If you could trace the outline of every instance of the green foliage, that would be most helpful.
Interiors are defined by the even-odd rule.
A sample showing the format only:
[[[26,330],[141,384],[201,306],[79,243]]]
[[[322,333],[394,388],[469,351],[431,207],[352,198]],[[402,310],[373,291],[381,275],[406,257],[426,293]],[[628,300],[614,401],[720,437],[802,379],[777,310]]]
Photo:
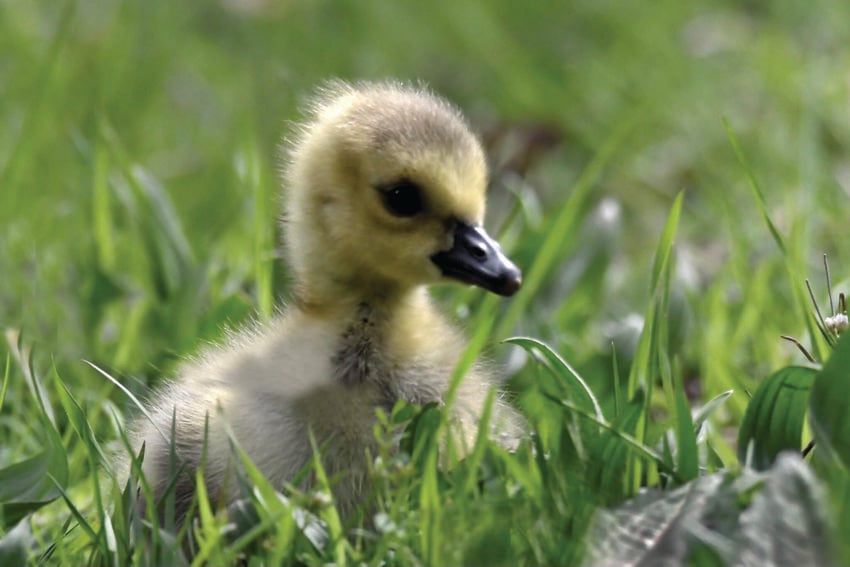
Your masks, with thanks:
[[[411,3],[180,1],[0,2],[0,326],[12,330],[0,350],[0,565],[338,564],[435,565],[599,564],[616,558],[643,565],[675,557],[696,565],[850,564],[850,545],[835,527],[850,525],[850,436],[847,407],[848,342],[812,315],[803,279],[822,290],[821,253],[846,271],[850,250],[846,232],[850,116],[846,102],[850,4],[836,0],[739,6],[714,0],[624,4],[438,0],[425,11]],[[318,462],[301,473],[318,479],[313,489],[276,492],[233,443],[244,497],[226,509],[202,489],[196,496],[197,523],[177,531],[168,515],[160,529],[151,492],[127,432],[153,389],[202,344],[221,340],[228,328],[268,319],[288,296],[289,279],[278,253],[277,148],[301,102],[317,84],[329,77],[423,79],[464,108],[492,156],[489,221],[509,254],[524,269],[525,286],[509,301],[471,289],[440,288],[435,295],[466,327],[471,344],[453,379],[453,389],[482,351],[506,372],[508,397],[525,415],[532,435],[512,454],[481,436],[462,460],[440,408],[399,406],[378,418],[369,512],[341,520]],[[780,335],[797,336],[823,368],[813,371]],[[817,443],[805,461],[788,454],[808,440],[806,410]],[[657,535],[638,543],[621,534]]]
[[[6,335],[10,342],[9,346],[19,363],[28,381],[27,383],[37,402],[38,437],[42,439],[41,443],[43,447],[36,455],[0,468],[0,527],[7,528],[13,526],[26,516],[59,496],[60,492],[68,483],[68,463],[63,441],[58,433],[53,412],[44,396],[45,391],[36,374],[31,371],[31,363],[28,352],[12,341],[17,338],[10,334]],[[8,365],[4,381],[4,390],[8,380]]]
[[[614,511],[600,513],[593,526],[585,565],[692,565],[769,566],[830,565],[829,522],[819,482],[798,456],[783,455],[766,474],[744,469],[741,474],[721,473],[703,477],[679,489],[664,493],[650,492]]]
[[[850,468],[850,414],[847,410],[848,392],[848,377],[850,377],[850,334],[846,334],[838,343],[823,368],[818,374],[812,386],[810,404],[811,420],[818,442],[826,453],[836,458],[844,468]]]
[[[805,367],[788,367],[775,372],[764,380],[750,402],[739,431],[738,440],[738,452],[739,460],[759,470],[767,470],[781,451],[800,451],[810,392],[817,370]],[[752,450],[751,459],[748,453]]]

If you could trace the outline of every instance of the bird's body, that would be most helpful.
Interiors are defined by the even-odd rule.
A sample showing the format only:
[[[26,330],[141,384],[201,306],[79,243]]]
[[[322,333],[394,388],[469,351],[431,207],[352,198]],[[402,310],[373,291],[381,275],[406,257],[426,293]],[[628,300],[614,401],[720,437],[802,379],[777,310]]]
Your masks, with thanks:
[[[193,472],[203,460],[208,492],[227,501],[237,497],[231,436],[273,485],[283,490],[313,458],[311,435],[322,449],[322,463],[329,476],[340,478],[332,491],[342,512],[353,510],[368,488],[366,454],[373,449],[377,408],[388,412],[399,399],[416,404],[442,402],[454,369],[466,346],[461,334],[437,311],[424,286],[450,276],[507,295],[519,288],[519,273],[480,226],[483,219],[486,169],[479,144],[453,106],[427,92],[392,83],[355,85],[334,84],[317,100],[311,118],[291,145],[286,175],[285,242],[295,281],[293,302],[271,323],[233,335],[224,345],[209,349],[181,369],[178,378],[159,393],[140,427],[140,440],[146,444],[145,476],[160,498],[173,483],[179,521],[186,512],[194,491],[193,475],[172,476],[181,462]],[[473,440],[491,381],[484,367],[477,364],[461,382],[451,414],[467,442]],[[496,418],[508,429],[513,428],[511,411],[500,404]]]

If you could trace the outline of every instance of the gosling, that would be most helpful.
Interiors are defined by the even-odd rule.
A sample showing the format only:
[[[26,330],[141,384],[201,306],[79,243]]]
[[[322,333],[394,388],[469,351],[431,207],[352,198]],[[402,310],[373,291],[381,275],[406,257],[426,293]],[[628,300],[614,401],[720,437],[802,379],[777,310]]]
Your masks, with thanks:
[[[337,82],[324,87],[313,100],[308,118],[288,143],[284,175],[284,247],[294,280],[293,302],[272,323],[234,335],[225,344],[208,350],[181,368],[178,379],[162,389],[139,426],[138,443],[147,446],[143,470],[159,501],[173,485],[177,523],[183,523],[195,490],[194,473],[203,460],[207,491],[215,501],[229,502],[239,497],[231,435],[273,486],[282,491],[314,457],[311,435],[321,450],[321,461],[329,477],[339,477],[331,492],[342,514],[353,512],[369,490],[367,454],[375,454],[374,426],[378,407],[388,412],[399,399],[416,404],[442,403],[454,369],[466,345],[461,335],[438,311],[427,293],[426,285],[453,279],[509,297],[521,287],[521,273],[483,228],[487,174],[483,149],[457,108],[427,90],[392,82],[348,84]],[[483,365],[478,364],[463,378],[450,412],[467,442],[473,441],[492,380]],[[517,435],[516,417],[506,404],[498,403],[495,415],[503,438]]]

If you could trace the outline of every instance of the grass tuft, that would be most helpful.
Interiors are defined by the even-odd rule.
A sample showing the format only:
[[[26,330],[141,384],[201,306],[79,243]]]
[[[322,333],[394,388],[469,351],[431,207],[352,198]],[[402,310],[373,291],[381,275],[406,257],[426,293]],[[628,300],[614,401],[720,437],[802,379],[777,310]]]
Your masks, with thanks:
[[[358,2],[89,3],[5,2],[0,9],[0,84],[0,321],[6,336],[0,356],[0,565],[304,565],[579,565],[623,561],[699,565],[765,560],[763,549],[781,549],[773,564],[850,564],[850,547],[839,528],[850,524],[850,425],[847,408],[846,278],[822,265],[825,254],[842,267],[850,256],[846,233],[850,115],[846,106],[850,4],[836,0],[744,8],[712,0],[610,6],[584,1],[563,9],[544,2],[437,3],[433,8]],[[233,443],[241,499],[226,508],[200,485],[191,508],[199,518],[177,530],[173,516],[175,483],[186,471],[175,461],[172,485],[158,504],[142,471],[143,450],[130,443],[132,421],[145,418],[144,400],[196,349],[253,320],[268,321],[289,296],[291,279],[279,259],[276,148],[307,93],[328,77],[369,78],[422,79],[464,108],[491,156],[490,228],[524,272],[524,288],[509,301],[477,290],[443,286],[434,295],[466,328],[470,345],[452,377],[448,406],[464,375],[482,354],[505,373],[505,399],[524,414],[530,435],[511,453],[482,436],[462,453],[444,410],[400,405],[375,419],[375,454],[368,455],[373,493],[354,516],[342,515],[328,495],[332,483],[317,459],[279,493]]]

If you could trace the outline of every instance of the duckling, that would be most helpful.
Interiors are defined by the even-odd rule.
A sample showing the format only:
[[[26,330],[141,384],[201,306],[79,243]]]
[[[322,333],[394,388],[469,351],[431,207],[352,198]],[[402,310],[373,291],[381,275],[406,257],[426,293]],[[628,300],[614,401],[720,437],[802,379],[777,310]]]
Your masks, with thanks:
[[[313,100],[308,117],[288,143],[284,173],[284,249],[293,277],[293,301],[271,323],[235,334],[223,345],[207,350],[181,368],[179,376],[154,399],[137,437],[147,447],[143,473],[159,498],[174,484],[177,520],[182,522],[193,497],[195,474],[174,476],[174,456],[193,473],[203,460],[208,493],[229,502],[239,496],[233,473],[234,461],[230,434],[274,487],[283,490],[314,456],[310,435],[322,449],[321,460],[329,477],[340,477],[331,491],[342,514],[354,511],[368,490],[368,451],[376,446],[373,431],[378,407],[388,412],[399,399],[416,404],[443,403],[451,375],[466,345],[460,332],[440,313],[427,293],[427,285],[450,280],[475,285],[507,297],[521,288],[521,273],[483,228],[487,171],[483,149],[458,109],[426,89],[393,82],[347,84],[337,81],[324,87]],[[480,362],[464,377],[450,411],[467,441],[473,441],[491,382],[490,374]],[[503,403],[496,407],[503,438],[517,436],[516,415]]]

